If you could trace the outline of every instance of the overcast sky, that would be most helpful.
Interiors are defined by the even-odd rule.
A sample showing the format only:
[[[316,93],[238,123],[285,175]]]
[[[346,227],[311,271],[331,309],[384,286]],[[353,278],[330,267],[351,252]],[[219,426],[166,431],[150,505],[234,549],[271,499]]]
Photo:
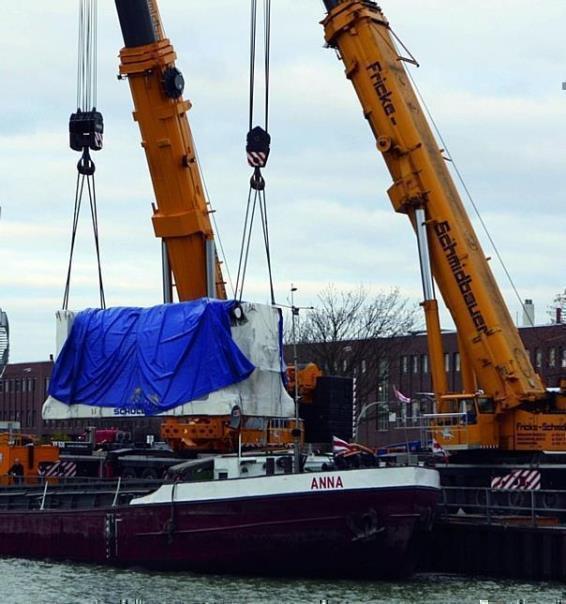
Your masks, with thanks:
[[[384,0],[380,3],[394,30],[422,65],[413,73],[523,298],[535,299],[537,323],[549,322],[545,311],[555,294],[566,288],[566,94],[560,87],[566,76],[566,3],[562,0]],[[415,237],[405,216],[395,214],[385,192],[391,182],[353,90],[333,52],[324,48],[320,19],[324,12],[320,0],[273,0],[271,121],[272,151],[266,177],[271,229],[272,260],[278,301],[285,302],[291,281],[298,286],[297,304],[316,304],[316,294],[329,283],[345,289],[363,284],[375,292],[396,287],[416,302],[421,298]],[[12,362],[43,360],[54,350],[54,312],[61,307],[70,239],[77,155],[68,148],[68,116],[76,107],[77,2],[71,0],[25,1],[3,5],[0,41],[0,203],[0,305],[11,321]],[[246,0],[160,0],[162,17],[187,83],[184,95],[194,103],[189,116],[230,267],[235,274],[250,171],[245,162],[244,142],[247,128],[249,4]],[[112,1],[99,2],[98,105],[105,118],[105,148],[95,156],[103,266],[108,305],[152,305],[161,302],[160,245],[154,237],[150,219],[153,194],[136,124],[131,119],[132,104],[128,84],[116,79],[121,36]],[[82,213],[70,306],[75,309],[97,305],[97,283],[89,215]],[[256,245],[245,292],[247,300],[268,301],[267,275],[260,245]],[[492,265],[514,318],[520,307],[500,268]],[[484,243],[486,255],[494,252]]]

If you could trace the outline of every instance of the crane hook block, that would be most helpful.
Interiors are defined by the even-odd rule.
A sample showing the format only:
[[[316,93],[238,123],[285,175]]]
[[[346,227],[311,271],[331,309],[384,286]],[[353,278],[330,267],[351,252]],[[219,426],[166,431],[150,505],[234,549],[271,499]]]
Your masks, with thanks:
[[[263,191],[265,188],[265,181],[262,175],[259,167],[255,167],[254,171],[250,179],[250,187],[257,191]]]
[[[103,143],[103,119],[102,114],[94,109],[91,111],[81,111],[80,109],[75,113],[71,114],[69,122],[70,147],[76,151],[82,151],[86,148],[96,151],[102,149]]]
[[[271,138],[267,131],[260,127],[256,126],[248,132],[247,137],[246,151],[248,164],[252,167],[257,168],[265,167],[270,151],[270,146]]]
[[[178,98],[183,94],[185,82],[181,71],[174,67],[169,67],[163,73],[163,78],[162,80],[165,93],[168,98],[174,99]]]

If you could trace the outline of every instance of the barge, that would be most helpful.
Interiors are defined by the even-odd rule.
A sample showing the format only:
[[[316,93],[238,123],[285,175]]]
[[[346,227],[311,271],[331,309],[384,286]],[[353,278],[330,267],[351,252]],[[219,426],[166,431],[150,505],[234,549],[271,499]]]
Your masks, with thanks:
[[[430,530],[440,490],[438,473],[433,469],[420,466],[384,467],[337,470],[331,465],[324,471],[289,473],[288,455],[263,455],[249,456],[225,455],[181,463],[163,483],[136,481],[64,481],[34,486],[14,485],[3,488],[0,494],[0,555],[141,567],[154,569],[280,575],[395,577],[409,575],[414,565],[412,542],[421,531]]]

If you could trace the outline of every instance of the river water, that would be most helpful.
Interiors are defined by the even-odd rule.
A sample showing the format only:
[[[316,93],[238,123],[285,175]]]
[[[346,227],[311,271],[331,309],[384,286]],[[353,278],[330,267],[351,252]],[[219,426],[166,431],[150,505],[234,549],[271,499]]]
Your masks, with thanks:
[[[296,603],[331,604],[358,603],[393,604],[445,604],[486,603],[525,604],[566,603],[566,585],[554,583],[530,583],[469,578],[447,575],[419,575],[402,582],[383,582],[295,579],[274,579],[204,575],[185,573],[159,573],[133,569],[116,569],[97,566],[10,559],[0,559],[1,590],[0,599],[1,604],[29,604],[33,603],[66,604],[84,603],[101,604],[191,604],[195,603],[224,604],[251,603],[272,604]]]

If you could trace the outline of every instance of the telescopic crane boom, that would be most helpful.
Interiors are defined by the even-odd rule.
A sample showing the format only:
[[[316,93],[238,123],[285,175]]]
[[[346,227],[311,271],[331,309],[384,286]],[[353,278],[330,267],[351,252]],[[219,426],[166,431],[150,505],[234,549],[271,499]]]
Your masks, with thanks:
[[[541,433],[540,443],[519,437],[521,422],[533,426],[530,436],[553,414],[560,413],[564,420],[564,395],[550,396],[533,368],[506,306],[447,167],[441,150],[435,140],[403,64],[406,59],[398,54],[389,24],[377,4],[368,0],[324,0],[328,13],[323,23],[327,45],[336,49],[345,66],[346,77],[351,80],[393,181],[388,193],[395,211],[406,214],[417,234],[433,382],[439,409],[444,412],[459,410],[463,395],[451,396],[447,387],[434,285],[436,283],[457,327],[464,374],[464,388],[478,415],[477,425],[467,432],[467,443],[450,433],[450,440],[439,436],[444,445],[462,447],[499,446],[504,449],[531,448],[552,443],[548,448],[566,449],[566,438],[552,439]],[[483,393],[482,397],[477,396],[478,386]]]
[[[184,301],[196,299],[203,296],[226,298],[225,288],[215,250],[209,207],[206,202],[194,144],[187,118],[190,102],[183,99],[184,80],[182,74],[175,66],[176,55],[170,41],[165,37],[156,0],[115,0],[125,45],[120,52],[120,75],[128,78],[135,109],[133,115],[139,126],[155,194],[156,203],[152,220],[156,237],[162,238],[167,252],[165,257],[171,268],[179,300]]]

